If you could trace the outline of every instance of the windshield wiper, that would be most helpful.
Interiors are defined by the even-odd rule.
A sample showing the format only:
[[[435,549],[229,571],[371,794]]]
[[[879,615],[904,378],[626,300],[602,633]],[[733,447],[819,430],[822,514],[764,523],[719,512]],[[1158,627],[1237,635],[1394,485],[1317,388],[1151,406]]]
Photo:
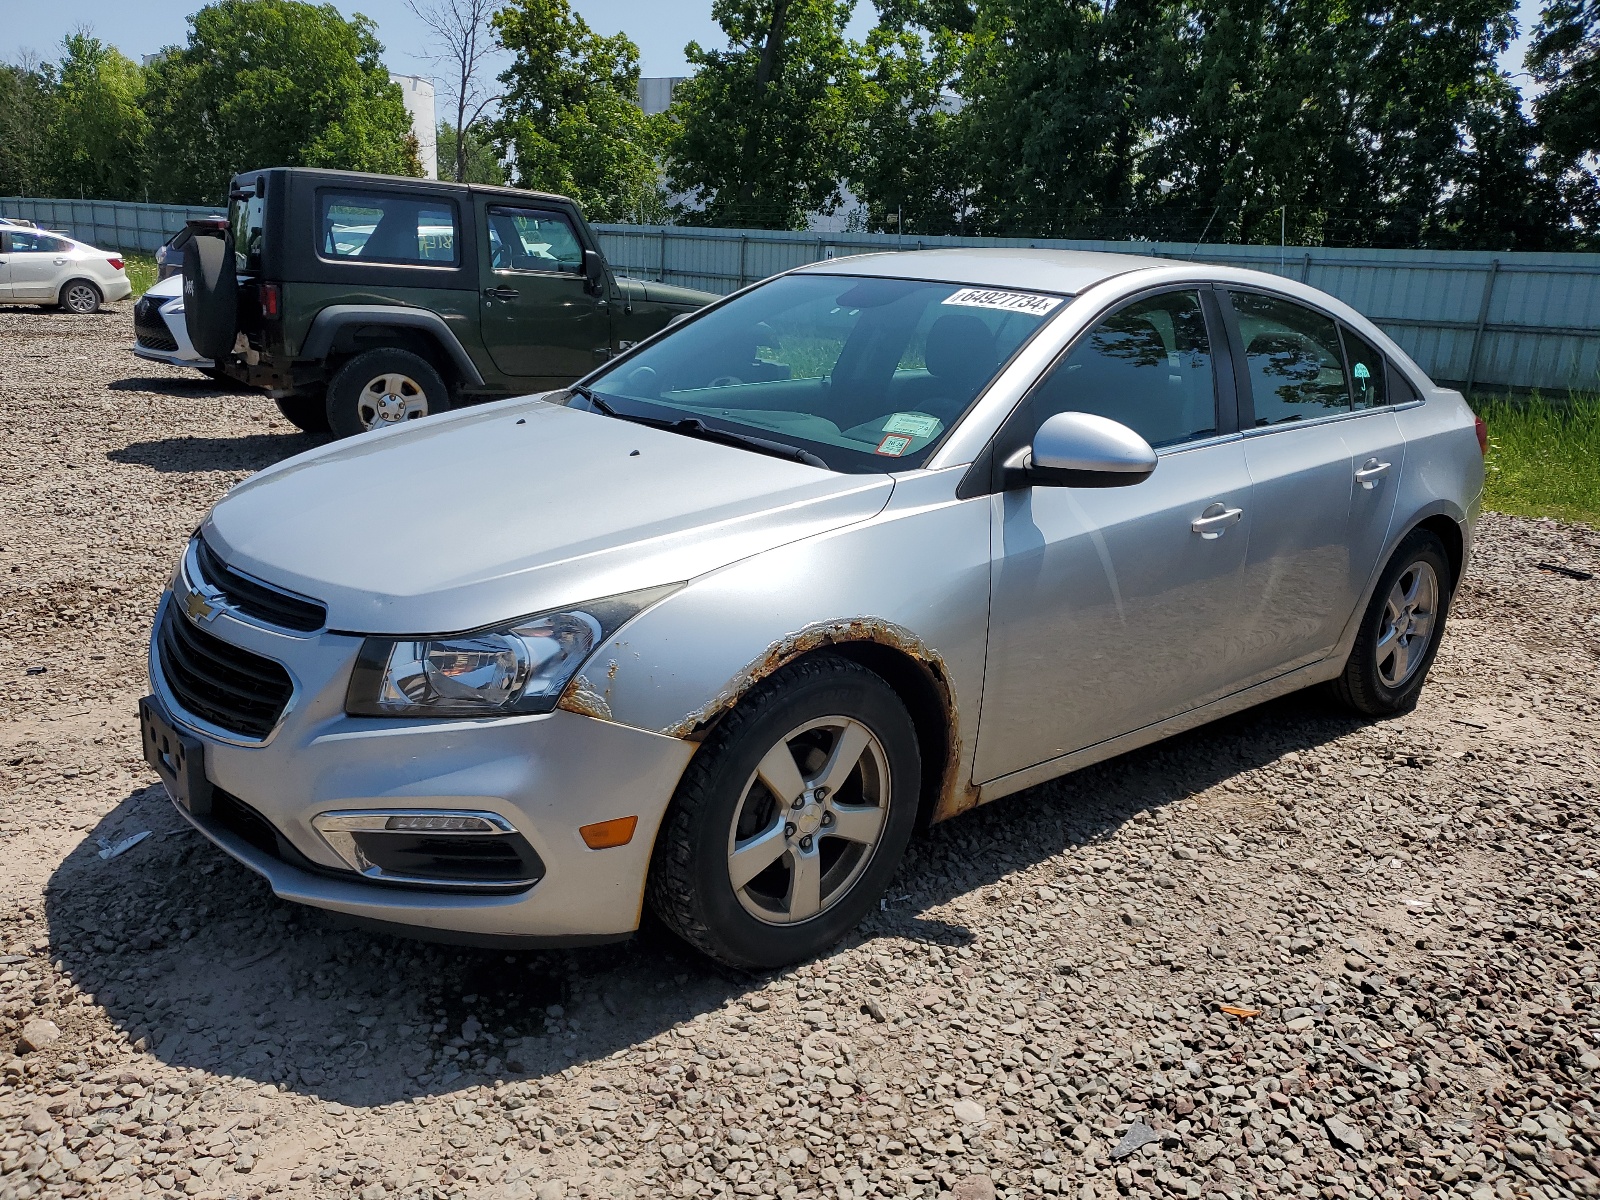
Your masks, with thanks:
[[[668,420],[620,412],[586,386],[574,384],[568,390],[582,397],[596,410],[608,416],[701,439],[739,447],[825,469],[830,469],[822,458],[806,450],[776,441],[709,427],[696,417]]]

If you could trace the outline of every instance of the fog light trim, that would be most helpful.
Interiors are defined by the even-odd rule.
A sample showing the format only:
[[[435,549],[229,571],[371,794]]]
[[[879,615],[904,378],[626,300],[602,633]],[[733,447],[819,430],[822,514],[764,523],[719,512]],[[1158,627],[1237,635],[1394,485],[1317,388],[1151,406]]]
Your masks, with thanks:
[[[511,822],[497,813],[474,810],[385,809],[326,812],[315,817],[311,823],[337,857],[351,870],[368,879],[393,884],[431,888],[516,891],[528,889],[544,877],[544,865],[537,854]],[[491,838],[504,842],[509,856],[517,858],[523,874],[517,878],[455,878],[396,871],[374,861],[362,844],[363,839],[389,837],[408,840],[421,838],[451,840],[470,839],[479,844]]]

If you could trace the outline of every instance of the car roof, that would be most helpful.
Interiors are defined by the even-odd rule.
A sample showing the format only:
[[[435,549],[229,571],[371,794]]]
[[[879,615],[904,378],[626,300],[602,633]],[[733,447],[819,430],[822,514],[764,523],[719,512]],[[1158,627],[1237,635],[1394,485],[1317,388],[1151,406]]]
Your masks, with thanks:
[[[799,268],[799,272],[909,278],[988,287],[1075,294],[1106,279],[1138,270],[1177,265],[1174,260],[1131,254],[1010,247],[987,248],[946,248],[917,251],[871,253],[819,262]]]
[[[533,199],[549,203],[575,204],[571,198],[549,193],[501,186],[460,183],[455,181],[310,167],[273,167],[236,172],[232,179],[236,181],[273,172],[280,172],[321,178],[331,181],[347,181],[399,189],[414,188],[427,191],[459,193],[472,192],[490,194],[525,201]]]

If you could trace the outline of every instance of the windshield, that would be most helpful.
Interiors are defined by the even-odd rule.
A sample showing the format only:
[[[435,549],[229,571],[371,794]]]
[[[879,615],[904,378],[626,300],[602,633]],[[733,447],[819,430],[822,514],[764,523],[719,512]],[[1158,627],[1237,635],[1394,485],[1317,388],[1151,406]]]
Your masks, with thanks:
[[[794,447],[819,457],[832,470],[857,473],[907,470],[922,464],[997,372],[1065,300],[1063,296],[924,281],[806,273],[784,276],[735,299],[588,381],[590,392],[619,416],[669,422],[680,421]]]

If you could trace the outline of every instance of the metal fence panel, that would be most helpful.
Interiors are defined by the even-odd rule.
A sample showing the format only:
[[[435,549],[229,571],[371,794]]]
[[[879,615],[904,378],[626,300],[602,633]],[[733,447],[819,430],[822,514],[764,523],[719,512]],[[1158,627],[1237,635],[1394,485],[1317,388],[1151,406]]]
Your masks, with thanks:
[[[620,273],[726,294],[746,284],[807,263],[854,254],[954,246],[1023,246],[1142,254],[1252,268],[1297,279],[1339,297],[1380,324],[1434,379],[1485,388],[1600,390],[1600,255],[1388,250],[1002,238],[925,237],[858,233],[824,233],[661,226],[597,225],[596,230],[608,259]],[[104,248],[152,252],[188,219],[217,213],[216,207],[53,199],[0,198],[0,214],[33,220]]]

